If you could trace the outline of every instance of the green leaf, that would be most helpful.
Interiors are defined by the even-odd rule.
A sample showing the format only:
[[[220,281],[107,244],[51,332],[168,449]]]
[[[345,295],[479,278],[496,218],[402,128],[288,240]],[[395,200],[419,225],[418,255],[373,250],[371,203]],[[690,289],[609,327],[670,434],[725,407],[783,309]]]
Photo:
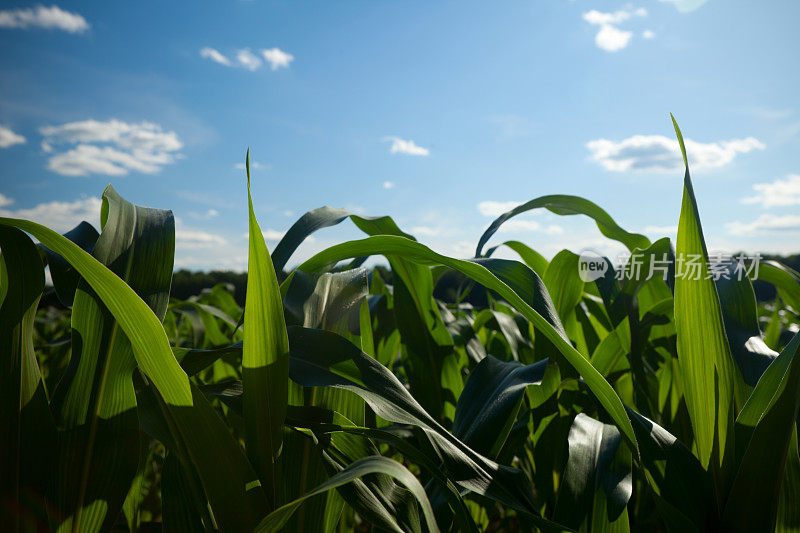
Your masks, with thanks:
[[[53,487],[55,504],[65,519],[60,528],[93,531],[110,527],[118,514],[137,470],[139,428],[133,379],[137,363],[130,343],[112,314],[85,281],[80,281],[75,292],[72,313],[72,355],[64,375],[54,393],[51,407],[58,426],[57,455],[58,466]],[[124,200],[110,185],[103,194],[102,231],[92,247],[92,255],[107,267],[140,296],[160,319],[165,315],[172,273],[174,250],[174,220],[171,212],[136,206]]]
[[[497,245],[488,250],[484,256],[491,257],[494,251],[501,246],[506,246],[516,252],[527,266],[533,270],[539,277],[544,277],[546,271],[549,263],[540,253],[521,242],[513,241],[506,241],[499,245]]]
[[[0,226],[13,226],[28,232],[71,264],[107,307],[130,342],[138,365],[156,389],[175,440],[180,442],[191,464],[197,471],[218,524],[223,528],[237,530],[252,528],[265,513],[265,500],[257,478],[238,445],[228,432],[227,428],[202,395],[191,387],[188,378],[173,355],[165,332],[158,318],[143,300],[117,276],[79,247],[54,231],[33,222],[18,219],[0,218]]]
[[[765,370],[779,354],[769,348],[762,338],[758,322],[758,313],[755,294],[748,276],[739,276],[736,270],[736,263],[732,261],[726,265],[726,275],[714,281],[720,300],[723,320],[730,348],[744,383],[749,387],[754,387]],[[749,389],[745,397],[749,396]]]
[[[578,372],[617,426],[635,455],[638,455],[636,440],[627,415],[618,396],[607,382],[588,361],[566,340],[563,335],[516,292],[494,274],[494,263],[479,263],[454,259],[435,253],[423,245],[401,237],[391,236],[374,236],[366,239],[339,244],[319,253],[300,266],[301,270],[314,271],[325,265],[347,258],[380,254],[397,255],[402,254],[405,259],[423,264],[441,264],[461,272],[475,281],[496,292],[533,324],[535,328],[543,334]]]
[[[553,519],[573,529],[578,529],[585,520],[589,526],[588,531],[629,531],[627,506],[632,494],[632,476],[631,455],[628,448],[619,446],[622,440],[616,427],[595,420],[582,413],[576,416],[569,433],[569,456],[560,487]]]
[[[311,274],[297,270],[294,273],[284,300],[284,305],[294,324],[301,325],[305,327],[325,329],[341,333],[357,330],[360,319],[360,304],[368,294],[368,279],[366,269],[358,268],[334,273]]]
[[[424,432],[452,481],[467,490],[473,491],[528,514],[539,526],[547,526],[549,522],[540,517],[532,501],[532,488],[529,481],[522,472],[498,464],[473,450],[450,433],[430,416],[391,372],[375,360],[362,352],[353,344],[333,333],[290,326],[289,331],[291,354],[290,375],[293,381],[307,387],[337,387],[353,392],[363,398],[378,415],[388,421],[418,427]]]
[[[713,527],[713,520],[716,514],[716,506],[713,500],[713,486],[709,475],[692,452],[673,435],[656,423],[628,408],[629,414],[640,446],[641,456],[641,465],[647,470],[648,480],[654,487],[658,501],[664,501],[666,505],[659,506],[667,523],[685,532],[689,523],[693,526],[691,530],[698,531]]]
[[[53,285],[57,295],[62,304],[68,307],[72,306],[80,277],[72,267],[57,254],[44,247]],[[95,228],[87,222],[83,221],[71,230],[64,234],[66,238],[75,243],[90,254],[98,238],[99,234]]]
[[[343,470],[335,474],[329,479],[303,496],[277,509],[271,513],[257,526],[256,531],[263,532],[281,531],[283,527],[295,511],[308,498],[328,491],[367,475],[379,473],[390,476],[404,484],[414,496],[421,506],[428,530],[439,532],[427,495],[417,479],[400,463],[381,456],[371,456],[356,461]],[[398,527],[395,531],[403,531]]]
[[[275,468],[277,459],[281,451],[283,426],[288,398],[288,357],[289,349],[280,291],[275,271],[262,233],[255,216],[250,188],[249,149],[246,160],[249,216],[249,239],[248,278],[244,320],[244,334],[242,368],[244,418],[246,431],[245,438],[247,454],[261,481],[271,508],[276,508],[281,500],[281,483]]]
[[[800,274],[792,269],[775,261],[767,261],[760,264],[758,272],[758,279],[773,284],[777,289],[779,295],[786,304],[792,307],[795,311],[800,313]]]
[[[364,303],[368,292],[367,273],[365,269],[355,268],[347,271],[317,275],[295,270],[284,300],[288,315],[294,323],[313,328],[321,328],[333,331],[353,340],[358,337],[350,332],[358,330],[360,318],[360,303]],[[289,500],[300,497],[312,487],[326,480],[326,463],[309,438],[293,432],[285,436],[287,448],[281,458],[284,468],[284,482]],[[345,390],[328,388],[309,388],[304,390],[295,384],[290,387],[297,390],[292,399],[293,404],[329,409],[360,425],[364,423],[365,410],[364,401],[356,395]],[[313,497],[295,515],[287,527],[293,530],[331,530],[339,520],[344,503],[337,491]],[[359,455],[350,458],[354,460],[369,454],[364,448]],[[299,464],[305,466],[300,469],[294,467]]]
[[[0,419],[2,423],[0,434],[0,497],[5,526],[14,531],[26,521],[34,520],[44,527],[47,519],[45,513],[37,510],[35,505],[45,500],[48,481],[55,465],[55,430],[48,406],[48,400],[34,351],[32,335],[35,315],[44,285],[44,273],[41,259],[34,244],[29,237],[17,229],[0,226],[0,293],[4,297],[0,306]]]
[[[505,221],[519,214],[538,208],[545,208],[558,215],[573,215],[582,214],[594,219],[600,232],[608,238],[619,241],[630,250],[637,248],[647,248],[650,244],[649,240],[643,235],[628,232],[620,227],[605,211],[592,202],[581,197],[565,195],[550,195],[540,197],[529,201],[499,216],[481,236],[476,249],[475,256],[480,258],[484,246]]]
[[[579,274],[579,257],[568,250],[561,250],[551,261],[543,277],[544,282],[551,297],[562,322],[566,322],[573,312],[576,305],[580,302],[584,287],[584,283]]]
[[[687,163],[685,175],[683,197],[677,237],[676,256],[687,271],[681,275],[676,274],[674,311],[677,334],[677,350],[683,381],[683,389],[695,439],[695,449],[702,464],[712,472],[719,498],[723,498],[729,482],[724,466],[731,458],[734,443],[732,438],[734,407],[734,379],[732,359],[721,314],[719,299],[713,280],[709,279],[708,257]],[[685,149],[679,127],[674,123],[685,161]],[[690,270],[689,263],[693,259],[698,267]]]
[[[737,473],[729,494],[724,514],[724,524],[729,528],[735,527],[744,530],[773,530],[776,523],[781,485],[792,435],[800,406],[800,333],[798,333],[763,374],[736,420],[736,450],[743,450]]]
[[[477,452],[492,458],[497,456],[510,432],[524,394],[528,386],[542,385],[549,361],[545,359],[536,363],[524,366],[514,362],[503,362],[491,356],[486,356],[471,373],[457,404],[453,426],[453,434]]]

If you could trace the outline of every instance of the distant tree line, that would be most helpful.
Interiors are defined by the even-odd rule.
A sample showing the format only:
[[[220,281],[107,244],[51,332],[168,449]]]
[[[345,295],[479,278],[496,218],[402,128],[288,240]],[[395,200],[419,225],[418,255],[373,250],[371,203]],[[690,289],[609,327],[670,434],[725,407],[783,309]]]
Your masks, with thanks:
[[[220,283],[227,283],[233,287],[235,300],[243,307],[246,291],[246,273],[227,271],[195,272],[183,269],[175,272],[173,276],[171,296],[180,299],[185,299],[194,295],[200,294],[203,289],[210,288]],[[784,256],[762,254],[762,261],[775,260],[795,270],[800,272],[800,254]],[[458,276],[444,276],[437,286],[435,297],[448,301],[448,294],[452,292],[450,285],[460,283]],[[753,284],[758,301],[768,301],[775,298],[775,290],[772,285],[758,280]],[[381,276],[387,283],[391,283],[391,272],[380,265],[374,268],[379,270]],[[287,273],[281,272],[278,276],[280,281],[286,278]],[[469,299],[476,298],[481,299],[481,295],[473,293]]]

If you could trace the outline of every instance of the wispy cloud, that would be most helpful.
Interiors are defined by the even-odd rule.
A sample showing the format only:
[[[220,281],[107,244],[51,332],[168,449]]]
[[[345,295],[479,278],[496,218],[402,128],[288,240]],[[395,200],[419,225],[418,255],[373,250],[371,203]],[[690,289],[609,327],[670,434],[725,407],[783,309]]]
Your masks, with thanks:
[[[201,230],[191,229],[179,229],[175,231],[176,249],[196,249],[211,248],[227,244],[227,240],[223,237],[219,235]]]
[[[534,232],[541,232],[550,235],[558,235],[563,234],[564,230],[561,226],[552,224],[545,226],[537,221],[520,218],[512,218],[504,223],[498,230],[499,233],[511,233]]]
[[[294,55],[285,52],[276,47],[273,48],[261,50],[261,53],[266,62],[270,65],[270,69],[274,71],[280,68],[289,68],[290,63],[294,60]]]
[[[738,221],[726,224],[729,233],[740,236],[755,235],[770,233],[787,232],[800,232],[800,216],[796,215],[788,215],[778,216],[771,214],[763,214],[753,221],[748,223]]]
[[[68,176],[86,176],[90,174],[100,174],[118,176],[126,175],[132,171],[151,174],[160,171],[163,166],[174,162],[180,156],[176,153],[183,146],[176,133],[163,131],[159,125],[144,121],[139,123],[128,123],[114,119],[107,121],[90,120],[68,123],[57,126],[47,126],[40,129],[46,145],[54,150],[57,145],[74,145],[74,148],[50,156],[48,168],[57,173]]]
[[[742,203],[751,204],[760,204],[765,207],[779,207],[796,205],[800,205],[800,174],[790,174],[784,180],[779,179],[769,183],[756,183],[752,188],[757,193],[753,196],[742,199]]]
[[[514,201],[507,201],[503,202],[497,201],[482,201],[476,206],[481,214],[487,217],[497,217],[521,204],[520,202]]]
[[[17,134],[7,127],[0,125],[0,148],[7,148],[14,145],[18,144],[22,144],[26,143],[26,139],[24,136]]]
[[[230,58],[215,48],[209,47],[204,47],[199,52],[201,57],[227,67],[235,67],[242,68],[252,71],[259,70],[266,62],[271,70],[275,71],[281,68],[289,68],[290,64],[294,59],[294,56],[276,47],[269,49],[264,49],[254,52],[249,48],[237,49]]]
[[[655,34],[651,29],[650,31],[649,29],[642,32],[642,37],[645,39],[651,39],[655,38]]]
[[[764,120],[781,120],[790,118],[795,111],[791,108],[785,108],[779,109],[760,106],[751,106],[753,107],[748,107],[742,110],[743,113]]]
[[[71,33],[83,33],[91,27],[82,15],[65,11],[54,5],[47,7],[39,5],[32,8],[19,8],[0,11],[0,28],[13,29],[25,29],[34,28],[62,30]]]
[[[208,59],[225,66],[231,66],[233,65],[231,61],[216,49],[209,47],[205,47],[200,50],[200,57]]]
[[[661,1],[670,3],[674,5],[679,11],[684,13],[693,11],[705,4],[707,0],[659,0]]]
[[[236,60],[238,64],[248,70],[253,71],[257,70],[262,66],[262,62],[260,58],[256,55],[251,52],[249,48],[245,48],[237,51],[236,56]]]
[[[607,170],[618,172],[670,172],[683,170],[683,163],[677,141],[661,135],[635,135],[620,141],[614,141],[602,138],[590,141],[585,145],[591,153],[591,159]],[[738,154],[743,154],[755,150],[763,150],[765,145],[753,137],[706,143],[697,142],[690,139],[684,139],[690,166],[695,170],[719,168],[732,162]]]
[[[391,189],[395,187],[395,183],[391,181],[384,181],[382,185],[383,188],[389,190],[387,189]]]
[[[215,209],[209,209],[203,213],[190,212],[190,216],[195,219],[202,220],[210,220],[215,218],[219,215],[219,211]]]
[[[426,156],[430,155],[429,149],[419,146],[412,140],[405,140],[395,136],[389,136],[384,138],[384,142],[391,142],[390,153],[398,153],[419,156]]]
[[[533,122],[522,116],[514,114],[496,114],[490,116],[489,120],[495,127],[497,131],[497,136],[499,140],[512,140],[522,138],[530,135],[534,128]]]
[[[427,226],[416,226],[411,228],[410,233],[415,236],[427,236],[425,237],[435,236],[440,233],[440,229]]]
[[[595,37],[595,42],[596,46],[606,51],[612,52],[620,50],[627,47],[633,35],[632,31],[623,30],[618,27],[620,24],[634,17],[647,17],[647,10],[643,8],[631,9],[624,9],[613,12],[602,12],[595,10],[588,11],[583,14],[583,19],[591,25],[601,26]]]
[[[672,236],[677,234],[678,227],[677,225],[661,226],[649,225],[644,227],[644,233],[649,235],[664,236]]]
[[[15,203],[13,199],[0,195],[0,216],[5,217],[27,219],[46,226],[60,233],[67,232],[82,221],[86,221],[98,228],[102,203],[100,199],[95,197],[87,197],[68,202],[60,201],[44,202],[28,208],[12,209],[8,207]]]

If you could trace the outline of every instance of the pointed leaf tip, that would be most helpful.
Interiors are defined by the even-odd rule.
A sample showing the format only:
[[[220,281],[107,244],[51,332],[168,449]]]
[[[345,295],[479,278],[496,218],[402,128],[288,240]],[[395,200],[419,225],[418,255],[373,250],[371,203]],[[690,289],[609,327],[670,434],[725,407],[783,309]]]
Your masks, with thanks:
[[[670,115],[676,134],[682,154],[685,165],[688,171],[688,161],[684,141],[683,137],[674,115],[671,112]]]

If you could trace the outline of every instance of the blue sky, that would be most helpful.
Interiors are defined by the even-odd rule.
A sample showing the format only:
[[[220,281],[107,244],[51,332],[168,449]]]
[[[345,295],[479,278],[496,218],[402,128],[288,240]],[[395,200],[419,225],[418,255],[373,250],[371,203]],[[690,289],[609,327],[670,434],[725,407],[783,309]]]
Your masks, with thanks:
[[[328,204],[368,215],[388,215],[436,251],[468,257],[484,228],[504,209],[543,194],[582,194],[604,208],[625,228],[655,237],[675,234],[683,179],[668,112],[674,112],[686,138],[705,234],[711,250],[796,253],[800,250],[800,107],[797,100],[800,3],[792,1],[644,0],[635,3],[576,0],[505,2],[275,2],[230,0],[202,3],[2,2],[0,21],[0,215],[32,218],[64,231],[84,218],[96,223],[100,195],[108,182],[133,203],[173,210],[178,220],[176,267],[242,269],[246,266],[246,189],[242,164],[247,146],[258,166],[252,173],[255,209],[270,246],[304,211]],[[524,216],[492,240],[520,239],[549,256],[563,248],[619,252],[587,219],[538,213]],[[360,233],[345,225],[320,232],[293,260]]]

